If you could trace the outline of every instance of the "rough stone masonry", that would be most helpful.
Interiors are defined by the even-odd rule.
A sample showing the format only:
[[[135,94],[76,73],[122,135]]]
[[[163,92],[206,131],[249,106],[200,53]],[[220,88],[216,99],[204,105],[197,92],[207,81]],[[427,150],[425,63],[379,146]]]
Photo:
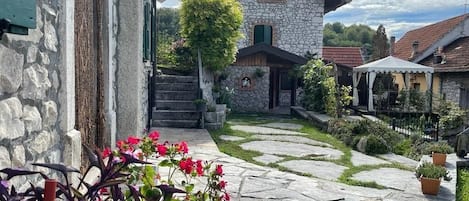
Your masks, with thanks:
[[[53,177],[59,178],[55,172],[30,166],[34,162],[45,163],[59,163],[64,162],[63,153],[67,145],[64,141],[71,143],[79,143],[80,139],[74,140],[67,139],[66,133],[70,131],[68,128],[61,126],[60,118],[62,106],[67,105],[67,100],[63,98],[66,77],[62,75],[66,74],[65,56],[66,52],[61,42],[67,34],[60,34],[66,31],[65,24],[74,22],[65,20],[66,3],[55,0],[37,0],[36,10],[37,14],[37,29],[29,29],[29,34],[24,36],[11,34],[5,34],[0,41],[0,169],[11,167],[23,167],[34,170],[40,170]],[[21,189],[29,187],[29,183],[24,181],[26,177],[19,177],[12,182]],[[28,178],[33,184],[42,180],[37,176]]]

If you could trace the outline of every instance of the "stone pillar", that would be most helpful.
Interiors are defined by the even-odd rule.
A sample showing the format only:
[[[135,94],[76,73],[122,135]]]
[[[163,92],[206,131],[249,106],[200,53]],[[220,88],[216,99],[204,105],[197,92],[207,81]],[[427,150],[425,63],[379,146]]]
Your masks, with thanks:
[[[116,103],[117,109],[117,139],[123,139],[130,135],[141,135],[145,127],[145,111],[147,107],[144,105],[145,81],[145,73],[143,59],[143,25],[144,21],[143,16],[143,5],[142,1],[128,0],[120,0],[117,7],[118,26],[117,37],[117,52],[116,56],[117,60],[117,75],[116,79],[117,87],[116,94],[117,99]]]

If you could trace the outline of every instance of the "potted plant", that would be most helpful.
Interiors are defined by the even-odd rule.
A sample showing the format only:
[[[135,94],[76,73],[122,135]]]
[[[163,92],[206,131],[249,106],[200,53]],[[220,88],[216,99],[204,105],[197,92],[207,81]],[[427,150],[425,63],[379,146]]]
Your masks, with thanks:
[[[443,166],[445,166],[446,160],[446,154],[452,153],[453,149],[451,146],[444,142],[438,142],[436,143],[431,143],[427,148],[427,153],[431,154],[433,162],[433,164]]]
[[[204,99],[196,99],[192,102],[196,105],[196,110],[199,112],[205,112],[207,109],[207,104],[206,106],[207,101]]]
[[[439,191],[441,180],[441,178],[445,178],[443,179],[448,180],[452,179],[448,177],[448,173],[444,167],[438,166],[433,164],[429,162],[423,162],[416,170],[416,176],[420,179],[421,185],[422,193],[427,194],[433,195],[437,195]]]

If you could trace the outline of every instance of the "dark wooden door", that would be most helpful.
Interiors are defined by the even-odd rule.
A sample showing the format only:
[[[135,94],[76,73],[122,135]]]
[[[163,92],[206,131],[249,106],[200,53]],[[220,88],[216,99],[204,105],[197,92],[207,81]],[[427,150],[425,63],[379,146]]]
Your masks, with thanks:
[[[103,68],[103,42],[102,38],[103,34],[103,29],[102,25],[103,19],[103,1],[87,0],[75,0],[75,51],[76,93],[76,127],[81,133],[82,143],[94,148],[101,148],[105,145],[104,126],[104,105]]]

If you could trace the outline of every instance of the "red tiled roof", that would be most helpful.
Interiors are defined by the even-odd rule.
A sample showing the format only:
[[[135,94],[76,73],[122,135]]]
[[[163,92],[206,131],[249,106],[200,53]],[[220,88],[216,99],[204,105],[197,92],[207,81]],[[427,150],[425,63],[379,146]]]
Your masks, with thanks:
[[[398,57],[405,60],[408,60],[412,53],[412,43],[417,40],[419,44],[418,52],[421,53],[431,46],[433,44],[443,37],[452,30],[466,18],[469,14],[459,16],[455,17],[442,21],[420,28],[407,32],[395,45],[394,56]]]
[[[336,63],[348,66],[349,67],[355,67],[359,66],[363,64],[363,56],[362,58],[360,47],[323,47],[323,58],[326,60],[333,61]]]
[[[441,64],[442,63],[434,64],[433,61],[433,55],[432,55],[419,62],[425,65],[434,67],[436,72],[456,72],[469,71],[469,37],[460,38],[444,48],[442,52],[445,57],[445,63]]]

